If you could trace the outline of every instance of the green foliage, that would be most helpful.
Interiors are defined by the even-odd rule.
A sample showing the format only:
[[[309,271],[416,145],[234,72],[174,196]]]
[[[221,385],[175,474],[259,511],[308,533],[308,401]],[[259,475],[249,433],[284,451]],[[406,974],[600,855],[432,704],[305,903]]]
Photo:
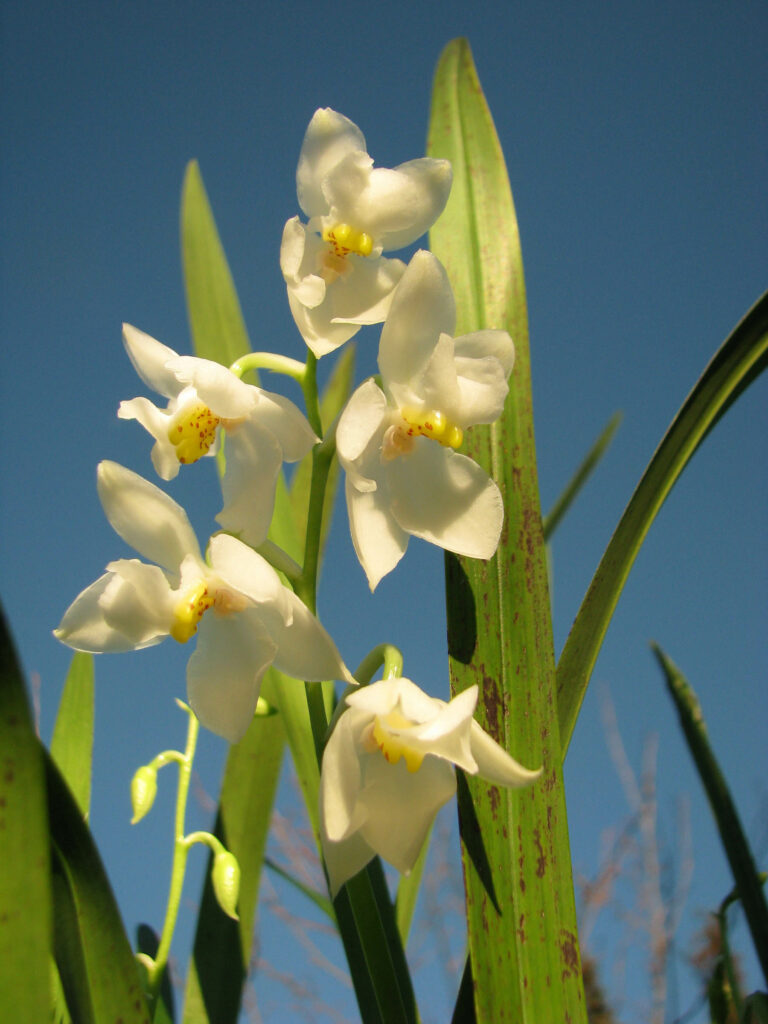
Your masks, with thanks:
[[[428,155],[451,159],[455,181],[446,210],[429,235],[432,249],[445,265],[457,299],[457,334],[484,328],[506,328],[515,341],[516,359],[504,414],[495,425],[468,430],[465,450],[494,477],[503,492],[506,520],[497,555],[487,563],[447,555],[446,566],[450,668],[454,694],[476,682],[480,693],[477,716],[482,726],[527,767],[544,766],[544,777],[528,791],[503,791],[471,777],[460,787],[459,808],[466,889],[470,952],[477,1020],[497,1024],[503,1021],[585,1020],[554,691],[554,654],[534,443],[525,285],[517,224],[504,160],[466,40],[453,40],[442,53],[435,76]]]
[[[725,853],[732,871],[737,892],[742,904],[764,978],[768,983],[768,907],[760,878],[730,790],[710,744],[700,704],[693,689],[668,656],[656,645],[651,646],[664,675],[668,690],[677,710],[683,734],[710,804]]]
[[[737,397],[762,371],[768,363],[768,297],[766,293],[734,329],[707,367],[665,434],[636,489],[608,545],[572,626],[557,667],[557,692],[561,742],[565,755],[592,671],[614,610],[635,558],[655,517],[687,464],[708,433]]]
[[[84,817],[88,819],[90,802],[94,716],[94,676],[93,655],[77,652],[73,656],[60,703],[50,747],[51,754],[68,785]]]
[[[4,616],[0,612],[0,865],[0,989],[4,1014],[9,1021],[43,1021],[49,1017],[49,962],[44,952],[50,948],[49,934],[52,922],[49,845],[43,757],[32,723],[21,673]]]

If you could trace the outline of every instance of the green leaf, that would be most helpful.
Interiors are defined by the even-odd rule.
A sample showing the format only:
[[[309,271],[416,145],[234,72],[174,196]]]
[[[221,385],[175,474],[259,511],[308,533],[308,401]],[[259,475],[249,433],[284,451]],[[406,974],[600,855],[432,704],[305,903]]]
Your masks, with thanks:
[[[663,672],[668,689],[678,713],[682,730],[701,781],[707,795],[742,904],[764,978],[768,983],[768,906],[754,859],[727,783],[710,744],[700,704],[693,689],[669,657],[656,645],[652,644],[652,649]]]
[[[72,658],[61,699],[50,747],[51,754],[74,796],[83,816],[88,819],[90,802],[94,716],[94,667],[92,654],[76,652]]]
[[[44,771],[41,749],[33,727],[21,672],[4,616],[0,610],[0,866],[0,987],[3,1016],[9,1021],[46,1021],[49,1016],[50,966],[48,956],[52,919],[49,862],[49,848]]]
[[[380,859],[376,857],[344,886],[334,901],[334,907],[344,942],[362,1019],[367,1024],[415,1024],[418,1019],[414,993]]]
[[[735,328],[715,355],[669,427],[636,488],[608,545],[572,626],[557,667],[557,694],[562,748],[565,755],[589,680],[612,615],[637,554],[657,513],[693,455],[710,430],[745,387],[768,365],[768,296],[767,292]]]
[[[248,974],[262,865],[275,794],[283,759],[285,737],[281,719],[279,715],[254,718],[244,738],[229,750],[214,833],[237,859],[241,870],[240,894],[238,903],[239,921],[232,920],[221,909],[214,894],[211,879],[212,856],[209,856],[195,938],[193,956],[187,976],[183,1020],[189,1024],[233,1024],[238,1020],[243,985]],[[275,702],[274,682],[266,677],[261,693],[271,703]]]
[[[407,945],[408,938],[422,879],[428,856],[432,834],[432,825],[430,829],[414,866],[409,874],[401,876],[398,883],[395,907],[397,924],[403,946]]]
[[[623,417],[621,412],[616,412],[611,418],[599,436],[565,488],[543,520],[543,533],[545,541],[549,541],[555,530],[607,450]]]
[[[301,881],[292,874],[268,857],[264,857],[264,863],[269,869],[290,884],[312,902],[335,923],[335,915],[332,903],[328,897],[323,895]]]
[[[504,159],[466,40],[453,40],[442,53],[435,76],[428,154],[452,160],[454,179],[448,206],[430,234],[431,248],[446,266],[458,303],[457,335],[484,328],[506,328],[515,341],[516,359],[504,413],[495,425],[468,430],[465,450],[495,478],[503,493],[506,516],[499,551],[489,563],[447,555],[446,568],[450,670],[454,694],[475,683],[479,686],[478,718],[485,729],[513,756],[529,767],[544,766],[544,777],[529,790],[503,791],[476,778],[468,778],[459,811],[476,1016],[479,1022],[585,1021],[585,1016],[554,693],[554,654],[534,441],[525,288],[518,230]]]
[[[181,243],[183,268],[190,325],[195,351],[199,357],[217,361],[229,366],[239,358],[251,351],[239,301],[207,196],[197,161],[191,160],[187,166],[182,189],[181,224]]]
[[[46,780],[48,796],[48,812],[53,855],[52,859],[55,915],[54,947],[57,965],[72,1018],[81,1024],[120,1020],[124,1024],[150,1024],[138,969],[98,852],[79,808],[52,758],[46,756]]]

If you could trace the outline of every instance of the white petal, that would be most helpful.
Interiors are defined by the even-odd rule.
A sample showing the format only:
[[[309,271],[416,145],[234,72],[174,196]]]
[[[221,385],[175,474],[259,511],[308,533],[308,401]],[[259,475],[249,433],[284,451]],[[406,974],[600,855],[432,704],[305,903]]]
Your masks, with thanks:
[[[359,331],[360,325],[349,323],[334,323],[325,304],[315,309],[307,308],[288,289],[289,306],[298,330],[307,346],[318,359],[336,350]]]
[[[382,436],[389,414],[386,397],[373,379],[369,378],[358,387],[348,401],[337,424],[336,437],[337,451],[345,469],[351,464],[359,460],[373,439]]]
[[[492,356],[482,359],[466,359],[460,356],[456,361],[457,380],[460,393],[460,407],[456,414],[456,421],[464,426],[482,423],[494,423],[502,413],[508,392],[507,376],[500,362]]]
[[[373,849],[401,872],[408,873],[414,865],[438,809],[453,797],[456,789],[454,768],[442,759],[427,757],[416,772],[409,772],[403,759],[391,765],[379,752],[363,756],[364,786],[360,799],[367,811],[366,820],[359,833]]]
[[[487,329],[454,338],[456,356],[471,359],[481,359],[493,357],[499,361],[507,378],[513,369],[515,353],[513,341],[506,331],[491,329]]]
[[[361,492],[347,474],[345,490],[351,535],[355,551],[366,574],[371,592],[375,589],[379,581],[396,566],[404,554],[408,543],[408,534],[398,523],[390,509],[387,495],[380,489]]]
[[[267,623],[278,648],[274,663],[278,670],[296,679],[309,681],[340,680],[350,683],[356,682],[344,664],[333,641],[318,620],[295,594],[284,588],[292,611],[292,620],[290,624],[273,626],[272,622]]]
[[[229,586],[247,597],[256,604],[260,615],[265,607],[269,607],[281,624],[288,625],[292,620],[293,605],[290,600],[291,593],[282,583],[276,571],[262,556],[237,539],[226,534],[217,534],[210,539],[209,554],[212,567],[217,575]]]
[[[472,753],[477,763],[477,774],[488,781],[497,785],[515,788],[531,784],[541,775],[543,769],[531,770],[525,768],[515,760],[494,740],[483,730],[477,722],[473,720],[470,735]]]
[[[173,593],[164,572],[156,566],[143,563],[136,559],[128,560],[123,559],[110,563],[107,567],[113,577],[99,601],[107,624],[132,640],[135,650],[154,644],[169,634],[173,618]]]
[[[190,356],[177,356],[167,364],[179,381],[185,385],[194,387],[201,401],[219,418],[238,419],[247,416],[255,406],[257,398],[256,389],[246,384],[226,367],[214,361]]]
[[[316,233],[308,231],[307,226],[301,223],[297,216],[286,222],[283,232],[280,255],[280,266],[290,294],[302,305],[312,308],[317,306],[324,300],[326,289],[326,282],[318,273],[323,255],[327,250],[327,245]]]
[[[121,402],[118,411],[118,419],[135,419],[154,437],[156,442],[152,449],[151,456],[154,467],[159,476],[165,480],[174,479],[178,474],[180,465],[176,451],[168,436],[169,425],[172,417],[158,408],[145,397],[138,397],[129,401]]]
[[[447,276],[441,264],[431,253],[420,250],[412,258],[396,290],[381,336],[378,361],[386,388],[393,384],[411,385],[418,379],[431,356],[441,334],[453,335],[455,323],[455,303]]]
[[[250,418],[227,430],[226,455],[226,467],[222,482],[224,505],[216,519],[226,529],[239,534],[246,543],[257,546],[266,540],[273,512],[276,486],[282,463],[282,450],[274,435]]]
[[[252,416],[261,426],[269,430],[276,438],[282,451],[283,460],[293,462],[303,458],[319,440],[305,417],[293,402],[281,395],[257,389],[259,393],[257,403]]]
[[[167,369],[166,363],[177,356],[176,352],[145,333],[128,324],[123,324],[123,337],[125,348],[133,366],[143,381],[154,391],[169,398],[175,397],[181,389],[173,373]]]
[[[411,453],[391,461],[387,466],[387,479],[391,496],[391,511],[399,526],[407,532],[458,554],[487,559],[495,553],[503,524],[503,503],[498,487],[473,460],[446,448],[427,438],[417,438]]]
[[[272,661],[276,647],[261,625],[256,614],[248,611],[224,617],[212,612],[204,615],[198,630],[197,648],[189,660],[187,671],[187,689],[189,703],[202,725],[233,743],[242,738],[251,723],[258,699],[261,678]]]
[[[320,814],[322,831],[333,843],[345,839],[358,829],[365,819],[365,810],[357,805],[361,782],[359,741],[361,732],[369,722],[369,715],[348,708],[340,717],[323,751],[320,785]]]
[[[365,175],[349,173],[348,166],[353,157],[349,157],[330,174],[325,189],[325,194],[332,207],[344,212],[344,218],[358,229],[368,232],[377,244],[389,252],[411,244],[423,235],[436,220],[444,208],[450,191],[452,177],[450,163],[445,160],[423,158],[404,163],[393,169],[377,168]]]
[[[362,837],[359,833],[355,833],[343,840],[336,842],[329,840],[327,836],[323,834],[321,825],[321,836],[323,855],[328,873],[331,896],[334,900],[343,885],[360,871],[372,860],[376,853]]]
[[[136,649],[133,639],[107,624],[100,602],[103,595],[113,579],[113,573],[106,573],[82,592],[78,596],[67,610],[59,626],[54,632],[57,639],[76,650],[94,653],[122,653]],[[159,642],[162,637],[158,637],[144,646]]]
[[[357,126],[347,118],[329,108],[317,110],[311,120],[304,137],[297,170],[297,193],[300,206],[309,217],[327,213],[327,204],[322,191],[322,184],[329,173],[349,152],[367,149],[364,136]]]
[[[417,398],[416,410],[435,409],[441,411],[449,421],[463,428],[469,424],[464,418],[455,360],[453,339],[447,334],[442,333],[421,373],[407,386],[389,383],[394,402],[402,409],[406,409]]]
[[[107,518],[119,536],[146,558],[175,573],[186,555],[191,554],[202,562],[197,540],[184,510],[166,494],[137,474],[111,461],[103,461],[98,465],[97,478],[98,493]]]
[[[300,291],[289,282],[288,286],[289,302],[294,319],[306,343],[318,357],[336,349],[355,334],[361,325],[382,322],[388,314],[395,289],[406,268],[400,260],[367,258],[352,253],[346,259],[346,273],[333,279],[326,285],[323,301],[309,308],[300,301]]]

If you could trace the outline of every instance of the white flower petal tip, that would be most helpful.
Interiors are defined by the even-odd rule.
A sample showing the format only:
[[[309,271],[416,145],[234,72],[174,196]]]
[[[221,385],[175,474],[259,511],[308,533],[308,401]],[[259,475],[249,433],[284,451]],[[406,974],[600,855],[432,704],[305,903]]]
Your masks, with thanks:
[[[115,531],[156,565],[125,558],[109,563],[106,573],[79,595],[66,612],[54,635],[73,649],[95,653],[116,653],[137,650],[159,643],[169,636],[183,644],[196,637],[196,647],[187,665],[188,702],[203,725],[234,743],[244,735],[256,711],[262,675],[273,662],[299,669],[302,679],[351,678],[328,634],[310,612],[280,580],[275,570],[258,554],[235,538],[221,534],[211,538],[207,565],[184,510],[152,484],[115,462],[102,462],[98,469],[98,490],[104,509]]]
[[[137,420],[153,438],[152,462],[160,477],[168,481],[177,475],[180,467],[216,453],[222,430],[230,439],[223,487],[225,502],[218,521],[255,546],[265,540],[272,514],[276,484],[282,462],[300,460],[318,440],[305,417],[295,405],[287,399],[244,383],[237,375],[216,361],[181,355],[128,324],[122,327],[126,349],[142,381],[169,400],[164,410],[142,397],[120,403],[118,418]]]
[[[533,783],[541,772],[527,772],[486,735],[472,718],[479,692],[474,685],[447,703],[428,696],[407,678],[392,678],[363,687],[345,696],[346,704],[324,749],[320,784],[320,823],[322,844],[333,895],[377,853],[406,875],[413,867],[438,809],[454,795],[456,787],[454,765],[499,785],[519,786]]]
[[[507,379],[514,361],[514,345],[506,331],[485,330],[453,339],[455,306],[447,276],[440,262],[427,251],[416,252],[395,292],[390,312],[383,329],[379,353],[382,389],[372,379],[363,383],[352,395],[339,420],[336,437],[339,459],[346,473],[346,495],[353,545],[372,589],[401,559],[411,535],[462,555],[484,559],[492,558],[500,540],[504,515],[502,496],[496,484],[480,466],[459,451],[467,427],[494,422],[501,414],[508,391]]]
[[[316,111],[307,129],[297,167],[297,197],[310,223],[304,225],[295,216],[284,225],[280,261],[294,319],[309,348],[319,357],[335,349],[354,335],[361,325],[381,322],[386,318],[392,295],[405,267],[399,260],[384,259],[381,252],[397,250],[417,240],[430,228],[445,207],[452,182],[450,162],[422,157],[391,169],[374,167],[362,133],[348,118],[328,108]]]

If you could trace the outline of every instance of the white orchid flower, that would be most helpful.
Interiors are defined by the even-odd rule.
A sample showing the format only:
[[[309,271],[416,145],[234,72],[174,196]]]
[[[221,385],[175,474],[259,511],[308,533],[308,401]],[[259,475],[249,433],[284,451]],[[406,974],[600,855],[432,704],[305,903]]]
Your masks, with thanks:
[[[380,323],[386,317],[394,289],[406,268],[401,260],[382,258],[382,252],[399,249],[416,241],[431,227],[445,206],[451,186],[450,162],[429,158],[414,159],[393,169],[374,168],[363,134],[353,122],[331,109],[319,109],[313,116],[304,139],[297,169],[298,203],[310,221],[304,225],[297,216],[285,223],[280,260],[294,319],[309,348],[319,357],[334,350],[354,335],[362,324]]]
[[[320,789],[320,818],[322,845],[333,895],[377,854],[407,875],[413,867],[437,811],[454,795],[456,788],[454,764],[499,786],[519,787],[531,784],[542,772],[527,770],[511,757],[472,719],[478,696],[478,686],[472,686],[448,702],[430,697],[407,678],[391,678],[362,688],[346,697],[347,708],[340,716],[323,753]]]
[[[149,387],[170,400],[164,411],[142,396],[119,404],[118,417],[137,420],[155,438],[151,459],[160,478],[170,480],[178,474],[180,466],[215,453],[220,429],[227,435],[226,471],[221,482],[225,505],[216,520],[224,527],[255,547],[266,539],[272,516],[276,483],[283,462],[300,460],[318,440],[305,417],[290,400],[243,382],[229,369],[214,361],[181,355],[139,330],[125,323],[122,330],[126,350],[137,373]]]
[[[353,682],[331,638],[302,602],[282,584],[275,570],[251,548],[225,533],[211,537],[206,564],[185,511],[159,488],[115,462],[103,461],[97,469],[98,493],[108,520],[119,536],[155,565],[128,558],[111,562],[103,575],[77,597],[54,632],[59,640],[77,650],[95,653],[125,652],[155,645],[169,635],[183,644],[197,634],[197,643],[187,665],[188,701],[203,726],[235,743],[248,729],[257,703],[261,679],[270,664],[294,678],[311,680],[342,679]]]
[[[455,304],[446,273],[436,257],[423,250],[415,254],[396,291],[391,310],[383,327],[378,358],[383,390],[370,378],[353,393],[338,422],[336,437],[338,455],[346,473],[346,495],[352,539],[371,589],[401,560],[411,534],[459,554],[486,559],[496,551],[503,522],[503,501],[498,487],[472,459],[457,452],[467,426],[495,421],[502,412],[514,359],[514,346],[507,332],[487,329],[453,339]]]

